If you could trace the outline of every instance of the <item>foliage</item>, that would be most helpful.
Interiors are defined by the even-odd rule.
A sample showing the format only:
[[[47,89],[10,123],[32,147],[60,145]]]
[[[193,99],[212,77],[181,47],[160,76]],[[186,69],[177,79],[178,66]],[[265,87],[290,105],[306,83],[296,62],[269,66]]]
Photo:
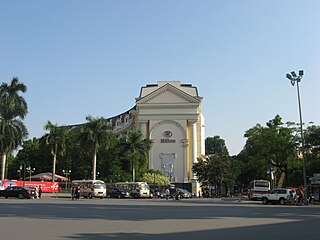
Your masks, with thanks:
[[[148,139],[144,139],[144,138],[141,132],[136,130],[132,130],[127,133],[127,135],[125,145],[126,158],[131,165],[132,171],[132,181],[136,181],[136,176],[137,174],[137,179],[141,179],[142,178],[142,174],[147,171],[148,167],[147,163],[149,150],[150,150],[152,145],[152,141]]]
[[[320,126],[310,125],[306,130],[304,135],[305,139],[305,156],[306,164],[307,176],[311,177],[314,173],[320,173]]]
[[[166,186],[170,184],[170,182],[169,180],[162,172],[151,169],[145,173],[141,179],[149,184],[153,184]]]
[[[223,186],[228,186],[234,184],[234,178],[233,171],[231,171],[232,164],[231,162],[231,158],[227,156],[221,156],[214,154],[205,158],[205,157],[198,158],[198,162],[194,164],[192,169],[198,177],[198,181],[210,185]]]
[[[97,173],[96,169],[97,161],[97,154],[100,148],[103,144],[107,144],[105,145],[106,147],[111,133],[111,127],[104,118],[94,118],[90,115],[86,117],[87,122],[82,128],[81,136],[82,142],[85,146],[89,147],[90,150],[91,148],[93,158],[92,161],[93,165],[92,166],[92,179],[95,180],[96,178]]]
[[[25,100],[19,93],[25,93],[27,90],[26,86],[22,82],[21,84],[16,76],[12,80],[10,85],[6,83],[2,83],[0,86],[0,152],[2,156],[1,179],[5,179],[7,162],[6,159],[9,154],[14,150],[21,145],[22,141],[27,137],[28,133],[27,129],[22,121],[28,112],[28,108],[27,104]]]
[[[263,127],[259,124],[252,128],[246,131],[245,137],[247,137],[247,141],[244,148],[246,152],[247,156],[249,156],[256,162],[262,160],[265,165],[264,169],[266,172],[271,171],[278,170],[278,173],[285,172],[288,177],[288,162],[296,157],[296,153],[295,149],[297,140],[294,134],[294,129],[288,127],[284,127],[280,116],[276,115],[274,119],[270,120],[266,125],[268,127]]]
[[[205,151],[206,155],[215,154],[222,156],[229,156],[229,153],[227,148],[225,144],[225,140],[221,139],[220,136],[216,136],[212,137],[207,137],[205,140]]]
[[[55,178],[56,168],[56,163],[58,154],[59,154],[63,156],[65,152],[66,148],[66,139],[68,128],[64,126],[58,126],[57,124],[53,124],[49,121],[48,121],[45,126],[45,130],[49,131],[49,133],[45,135],[46,144],[50,147],[50,150],[53,157],[52,174],[52,180],[53,182]]]

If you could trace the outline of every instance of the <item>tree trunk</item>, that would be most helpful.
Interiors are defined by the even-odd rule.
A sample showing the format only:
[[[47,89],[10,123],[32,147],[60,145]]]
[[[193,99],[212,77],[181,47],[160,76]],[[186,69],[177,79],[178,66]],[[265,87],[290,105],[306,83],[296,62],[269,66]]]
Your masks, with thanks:
[[[94,180],[96,180],[96,167],[97,153],[97,148],[95,145],[93,155],[93,162],[92,175],[93,173],[92,178]]]
[[[52,182],[55,182],[55,178],[56,164],[56,160],[57,156],[56,158],[57,154],[54,154],[53,158],[53,162],[52,175]]]
[[[2,155],[2,161],[1,176],[1,180],[5,180],[5,175],[6,163],[6,159],[7,155],[5,151],[4,151]]]
[[[133,158],[132,163],[132,181],[135,182],[135,166],[134,162],[135,162]]]

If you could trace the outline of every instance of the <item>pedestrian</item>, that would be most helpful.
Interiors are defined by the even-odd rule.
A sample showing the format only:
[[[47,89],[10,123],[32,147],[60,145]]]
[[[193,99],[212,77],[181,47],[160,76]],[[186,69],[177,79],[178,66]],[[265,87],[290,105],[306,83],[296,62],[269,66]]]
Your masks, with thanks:
[[[80,199],[80,187],[79,185],[76,189],[76,199]]]
[[[165,191],[166,199],[167,200],[168,200],[170,196],[170,191],[167,187]]]
[[[76,196],[75,195],[75,186],[72,186],[71,191],[71,196],[72,200],[75,200]]]
[[[42,189],[40,185],[38,188],[38,198],[41,199]]]
[[[34,198],[37,199],[39,198],[39,188],[37,187],[35,187],[35,194]]]

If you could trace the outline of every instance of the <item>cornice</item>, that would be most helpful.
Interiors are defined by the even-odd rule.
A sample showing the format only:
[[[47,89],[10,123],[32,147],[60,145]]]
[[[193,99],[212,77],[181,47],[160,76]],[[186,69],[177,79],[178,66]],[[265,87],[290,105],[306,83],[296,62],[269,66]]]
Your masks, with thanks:
[[[175,87],[169,83],[168,83],[163,86],[157,89],[146,96],[142,98],[136,98],[136,104],[145,104],[163,93],[168,91],[182,98],[191,103],[195,103],[199,104],[201,102],[202,98],[203,97],[194,97],[179,89]]]
[[[197,103],[191,103],[173,104],[162,104],[164,103],[159,104],[155,103],[156,104],[145,104],[139,103],[138,105],[137,103],[137,108],[140,109],[171,109],[188,108],[196,108],[200,105]]]

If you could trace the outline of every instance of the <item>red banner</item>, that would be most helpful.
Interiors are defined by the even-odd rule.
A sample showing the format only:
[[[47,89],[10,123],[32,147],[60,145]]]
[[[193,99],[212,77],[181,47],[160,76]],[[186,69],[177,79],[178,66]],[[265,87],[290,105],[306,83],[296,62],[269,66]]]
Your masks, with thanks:
[[[25,181],[7,180],[3,180],[5,181],[0,181],[0,190],[6,189],[9,186],[21,186],[38,188],[41,187],[43,193],[50,192],[58,192],[59,190],[59,183],[57,182],[52,182],[34,181]]]

